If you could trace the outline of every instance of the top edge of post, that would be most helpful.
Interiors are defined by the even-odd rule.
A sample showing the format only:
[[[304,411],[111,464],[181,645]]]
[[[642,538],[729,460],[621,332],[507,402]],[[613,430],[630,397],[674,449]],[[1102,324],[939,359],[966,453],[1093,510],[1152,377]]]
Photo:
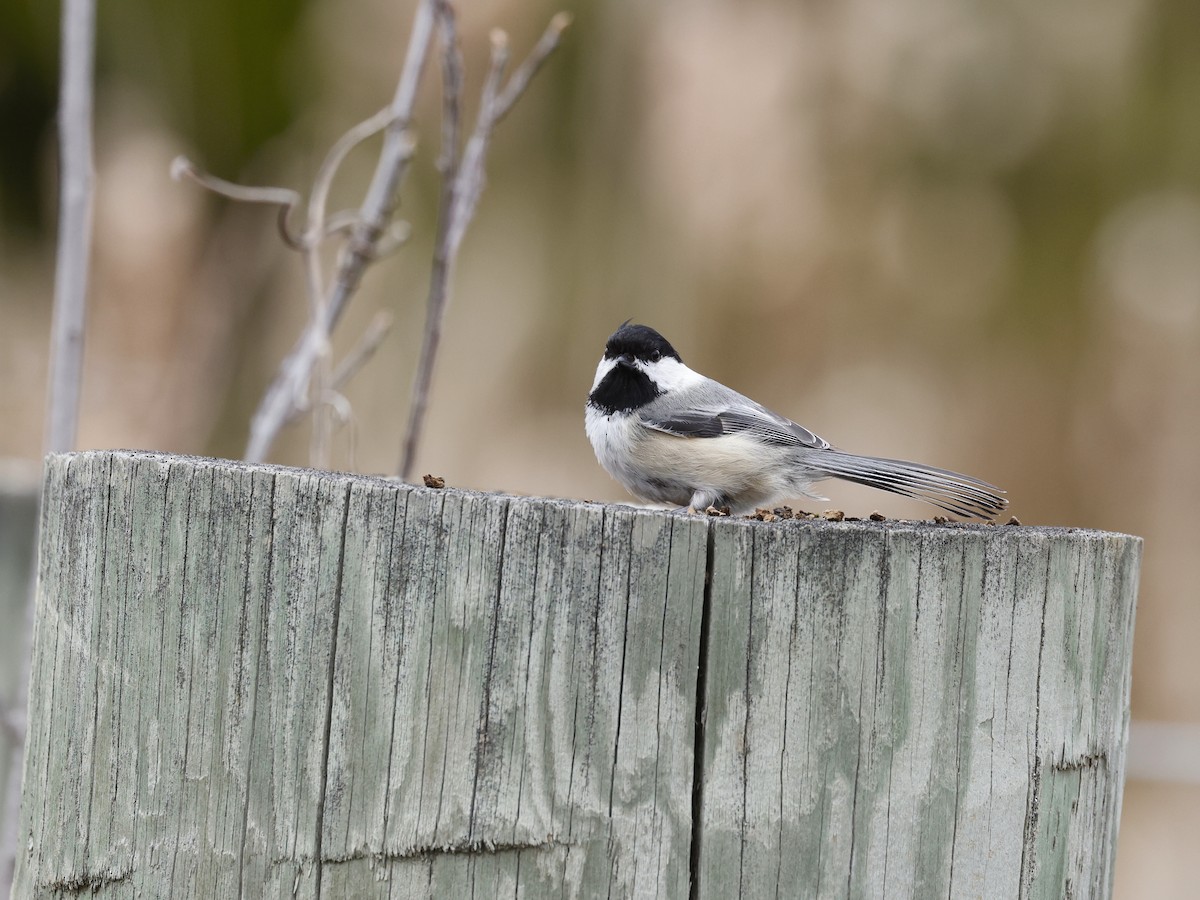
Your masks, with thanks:
[[[794,518],[765,521],[746,516],[706,515],[626,503],[519,495],[448,486],[435,488],[380,474],[361,474],[301,467],[144,450],[84,450],[49,454],[45,458],[46,467],[62,462],[93,457],[107,457],[170,464],[182,464],[200,468],[228,468],[296,477],[301,476],[432,493],[443,493],[459,496],[516,501],[595,510],[608,509],[639,516],[684,517],[705,522],[715,528],[822,529],[851,532],[892,533],[906,532],[995,536],[1006,535],[1036,535],[1048,538],[1074,537],[1088,539],[1120,539],[1143,543],[1141,536],[1077,526],[1010,524],[979,521],[887,518],[877,521],[869,518],[848,516],[840,521],[822,518]]]

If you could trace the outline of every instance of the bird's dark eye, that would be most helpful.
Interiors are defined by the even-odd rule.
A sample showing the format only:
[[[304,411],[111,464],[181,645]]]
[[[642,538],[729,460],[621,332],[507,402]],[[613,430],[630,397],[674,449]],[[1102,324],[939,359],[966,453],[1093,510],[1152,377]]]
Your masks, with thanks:
[[[662,355],[660,351],[656,349],[650,352],[649,358],[651,362],[656,362],[660,360]]]

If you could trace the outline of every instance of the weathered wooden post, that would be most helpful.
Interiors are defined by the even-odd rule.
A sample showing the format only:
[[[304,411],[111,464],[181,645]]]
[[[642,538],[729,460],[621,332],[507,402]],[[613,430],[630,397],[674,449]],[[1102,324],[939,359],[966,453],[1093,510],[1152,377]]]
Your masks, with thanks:
[[[86,453],[52,457],[47,469],[17,896],[324,897],[1102,897],[1110,891],[1127,723],[1130,652],[1140,541],[1131,537],[1062,529],[714,520],[610,506],[433,490],[378,479],[140,453]]]

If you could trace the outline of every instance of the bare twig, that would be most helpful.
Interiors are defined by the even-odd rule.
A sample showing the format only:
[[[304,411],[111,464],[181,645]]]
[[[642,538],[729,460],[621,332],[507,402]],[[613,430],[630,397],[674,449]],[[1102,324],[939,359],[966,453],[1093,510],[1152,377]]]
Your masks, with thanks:
[[[332,214],[327,218],[325,232],[326,237],[350,235],[357,222],[359,217],[357,209],[345,209]]]
[[[321,415],[333,407],[323,399],[337,377],[330,359],[330,330],[335,319],[326,296],[320,253],[322,242],[330,236],[347,236],[353,245],[363,226],[363,210],[344,210],[327,217],[326,210],[331,184],[345,158],[356,146],[396,121],[398,112],[394,104],[351,128],[340,137],[323,160],[310,192],[305,228],[299,233],[288,224],[291,212],[301,204],[300,194],[290,189],[274,187],[247,187],[204,173],[182,155],[172,162],[171,172],[174,179],[190,178],[204,187],[233,200],[278,205],[280,209],[280,230],[287,245],[303,254],[309,307],[309,325],[305,334],[308,370],[305,383],[296,385],[298,391],[284,411],[284,425],[305,413],[317,411],[312,448],[312,461],[319,466],[325,462],[331,431],[330,422]],[[393,252],[409,238],[409,223],[398,222],[388,225],[375,236],[373,246],[360,245],[340,257],[338,265],[344,267],[357,251],[362,264]],[[410,134],[402,131],[391,142],[405,162],[412,157],[414,146]],[[412,104],[413,94],[403,83],[396,96],[404,103]],[[404,70],[410,81],[419,67],[408,66]],[[355,360],[355,371],[366,361],[366,355]],[[310,387],[316,402],[309,400]]]
[[[347,398],[337,391],[329,389],[319,396],[314,408],[316,427],[311,438],[313,445],[310,449],[310,455],[315,459],[330,452],[334,430],[348,428],[348,460],[347,464],[351,470],[356,466],[356,423],[352,407]],[[318,435],[320,427],[327,428],[328,434]],[[318,439],[326,442],[325,446],[315,446]]]
[[[393,325],[394,319],[390,313],[381,310],[374,318],[359,340],[338,366],[331,377],[331,389],[338,392],[355,375],[377,350]]]
[[[394,117],[393,109],[385,108],[366,120],[357,124],[342,135],[331,148],[318,171],[309,198],[307,224],[303,246],[310,304],[310,321],[319,321],[323,316],[325,282],[320,259],[320,245],[329,232],[326,217],[327,200],[336,173],[351,150],[389,125]],[[324,378],[329,375],[329,335],[327,334],[318,357],[316,390],[319,395],[325,390]],[[318,464],[324,464],[326,452],[320,439],[328,435],[328,428],[319,426],[315,431]]]
[[[497,121],[497,101],[505,68],[508,60],[507,34],[497,28],[492,33],[491,66],[483,87],[481,105],[473,132],[466,145],[454,188],[449,228],[446,237],[448,253],[451,257],[456,254],[463,236],[476,207],[484,185],[484,163],[492,132]]]
[[[356,468],[357,438],[357,422],[351,405],[345,396],[334,390],[329,390],[322,398],[321,407],[337,424],[338,428],[345,430],[347,437],[347,453],[348,465],[352,470]]]
[[[387,256],[395,252],[411,238],[411,225],[403,220],[392,224],[377,241],[374,251],[374,258],[379,259]]]
[[[342,135],[330,150],[318,171],[310,196],[308,220],[310,229],[318,225],[323,226],[326,220],[325,210],[328,196],[334,177],[350,151],[363,142],[384,129],[394,120],[395,114],[394,110],[388,107],[353,127]],[[315,235],[311,240],[319,240],[321,236]]]
[[[378,349],[393,325],[393,315],[382,310],[375,317],[354,346],[338,366],[327,378],[327,386],[318,396],[315,411],[319,414],[323,411],[330,411],[342,425],[354,422],[348,401],[340,392],[347,382],[365,365]],[[326,434],[319,437],[314,436],[311,452],[316,459],[328,451],[328,444],[321,446],[318,442],[330,440],[331,434]],[[295,407],[290,418],[296,418],[314,409],[314,404],[308,403]],[[353,453],[356,443],[353,433],[350,437],[351,460],[350,465],[353,469]]]
[[[443,187],[439,212],[439,223],[427,301],[427,317],[399,470],[401,479],[410,480],[423,430],[433,372],[449,296],[451,269],[462,239],[476,209],[485,183],[485,159],[494,127],[526,90],[534,75],[557,45],[571,18],[565,12],[555,15],[532,52],[503,85],[503,75],[508,59],[507,36],[500,30],[493,31],[491,60],[474,129],[456,165],[455,147],[443,147]],[[444,83],[443,140],[457,134],[458,96],[462,77],[451,60],[458,60],[456,24],[448,2],[442,0],[439,11],[446,48],[443,78]],[[453,118],[453,128],[446,123]]]
[[[497,100],[495,116],[495,122],[502,120],[525,91],[534,77],[551,54],[557,47],[563,33],[573,20],[568,12],[559,12],[553,16],[546,30],[525,60],[513,73],[504,89]]]
[[[457,244],[451,238],[455,225],[460,168],[459,149],[462,79],[462,59],[453,9],[448,2],[440,2],[439,13],[443,45],[443,144],[439,163],[442,174],[438,221],[427,299],[426,324],[413,388],[399,474],[404,481],[410,479],[427,409],[433,367],[440,341],[448,295],[451,267]],[[507,57],[506,48],[494,42],[489,72],[484,89],[484,103],[479,115],[481,121],[489,96],[494,97]]]
[[[390,119],[379,161],[346,250],[339,261],[327,301],[282,363],[274,380],[265,393],[251,424],[251,433],[245,455],[248,461],[262,461],[279,432],[298,406],[303,406],[314,368],[328,343],[328,337],[360,282],[366,265],[374,257],[376,244],[387,227],[396,190],[406,173],[415,149],[409,130],[417,90],[432,38],[437,0],[422,0],[416,13],[403,68],[393,100],[389,108]]]
[[[279,204],[282,233],[288,244],[303,254],[311,315],[304,331],[283,362],[254,415],[245,456],[250,461],[262,461],[282,427],[309,410],[315,412],[312,453],[315,464],[324,464],[332,434],[329,397],[337,391],[346,371],[356,371],[375,348],[377,338],[335,371],[331,360],[330,337],[368,264],[408,239],[406,223],[390,224],[396,191],[414,156],[415,142],[409,129],[417,90],[435,27],[440,31],[443,48],[443,108],[441,170],[443,180],[433,263],[427,301],[427,318],[405,442],[403,471],[409,474],[420,437],[448,297],[451,268],[484,186],[484,162],[493,129],[517,101],[557,43],[570,18],[565,14],[556,15],[533,50],[505,84],[508,40],[502,31],[493,31],[491,63],[474,129],[460,152],[463,64],[452,0],[420,0],[395,96],[389,107],[346,132],[329,152],[316,177],[310,196],[303,235],[288,227],[288,213],[300,203],[296,192],[277,188],[247,188],[205,175],[181,157],[172,168],[177,177],[186,174],[213,190],[234,199]],[[349,151],[380,129],[386,129],[381,155],[361,209],[327,216],[327,202],[333,179]],[[327,288],[319,252],[324,239],[338,235],[347,237]]]
[[[442,146],[438,164],[443,180],[442,191],[452,190],[453,179],[457,171],[461,121],[461,100],[463,89],[463,59],[457,35],[457,20],[455,11],[448,0],[439,0],[438,11],[443,57],[442,75],[443,91]]]
[[[326,238],[338,234],[353,235],[361,219],[359,211],[344,211],[327,218],[326,206],[333,179],[349,152],[365,140],[387,127],[394,120],[395,112],[388,107],[345,132],[330,150],[319,169],[309,198],[307,220],[303,232],[298,234],[289,224],[290,213],[300,205],[301,197],[295,190],[276,187],[253,187],[236,184],[203,172],[185,157],[179,156],[171,164],[171,176],[177,180],[189,178],[209,190],[237,201],[278,205],[280,231],[286,244],[301,253],[304,259],[310,323],[324,321],[326,307],[324,279],[320,255],[321,245]],[[305,390],[305,397],[296,397],[289,411],[287,422],[310,410],[316,410],[311,457],[315,465],[326,466],[333,425],[328,416],[321,414],[333,408],[326,402],[310,403]],[[326,331],[315,350],[310,378],[316,398],[324,397],[335,377],[330,356],[329,335]],[[395,223],[377,240],[372,258],[391,252],[408,238],[407,223]]]
[[[275,187],[256,187],[240,185],[206,173],[184,156],[180,155],[173,160],[170,167],[170,175],[174,180],[191,179],[206,189],[233,200],[279,206],[278,227],[283,240],[290,248],[298,250],[303,249],[303,238],[295,233],[289,223],[291,212],[299,206],[301,196],[294,190]]]
[[[60,215],[51,347],[51,365],[45,441],[47,452],[68,451],[74,447],[78,425],[87,288],[92,229],[93,165],[92,123],[95,14],[94,0],[68,0],[64,5],[62,28],[62,76],[58,117],[60,141]]]

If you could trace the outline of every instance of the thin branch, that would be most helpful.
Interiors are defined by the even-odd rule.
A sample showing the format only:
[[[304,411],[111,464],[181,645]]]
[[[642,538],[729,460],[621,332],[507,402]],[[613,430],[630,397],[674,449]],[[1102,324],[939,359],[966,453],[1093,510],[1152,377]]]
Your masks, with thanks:
[[[448,292],[453,251],[449,238],[453,223],[459,172],[459,143],[463,65],[455,13],[449,2],[439,2],[439,13],[443,51],[443,111],[442,148],[439,162],[442,178],[436,236],[426,306],[426,321],[414,384],[400,467],[401,479],[410,479],[426,411],[432,376],[432,364],[439,346]],[[494,82],[492,75],[497,70],[494,52],[488,82]]]
[[[497,109],[495,113],[495,122],[502,120],[525,91],[534,77],[559,44],[562,35],[572,22],[572,15],[564,11],[554,15],[545,31],[526,59],[514,72],[497,101]]]
[[[403,219],[392,223],[376,243],[374,259],[379,259],[393,253],[411,238],[411,224]],[[358,220],[358,210],[342,210],[327,217],[324,237],[345,236],[352,232]]]
[[[308,221],[304,251],[310,306],[310,323],[331,322],[324,330],[314,332],[315,354],[308,380],[309,390],[318,397],[324,397],[331,392],[331,382],[333,378],[332,353],[332,320],[327,319],[324,279],[319,250],[327,228],[325,213],[328,194],[337,171],[348,153],[356,146],[394,121],[394,111],[387,108],[343,134],[330,151],[318,172],[310,198]],[[328,468],[334,428],[333,414],[334,406],[322,401],[314,409],[314,424],[310,446],[310,462],[318,468]],[[363,265],[378,258],[380,245],[386,236],[386,232],[375,238]],[[409,133],[401,135],[401,148],[410,158],[415,149],[415,142]],[[362,220],[360,216],[350,231],[351,248]],[[283,424],[287,423],[302,406],[293,400],[292,409]],[[338,266],[344,265],[349,254],[345,253],[338,257]]]
[[[320,321],[324,315],[323,280],[319,245],[311,241],[312,231],[311,226],[306,232],[306,239],[303,253],[309,308],[309,321]],[[310,443],[309,463],[317,468],[329,468],[328,450],[331,443],[333,426],[328,415],[322,415],[324,407],[316,407]],[[327,331],[319,336],[321,342],[317,345],[313,369],[308,386],[308,392],[322,397],[328,383],[332,368],[331,358],[332,354],[331,334]]]
[[[384,129],[394,120],[395,112],[391,107],[383,109],[368,119],[354,126],[342,135],[330,150],[322,164],[315,179],[309,201],[308,222],[311,237],[313,229],[324,231],[326,218],[325,211],[329,192],[335,175],[348,154],[357,146]],[[316,240],[321,239],[318,233]]]
[[[322,407],[328,409],[331,418],[336,419],[338,427],[347,431],[347,455],[349,468],[353,471],[357,466],[356,460],[357,446],[357,424],[353,409],[347,398],[336,391],[329,391],[322,400]]]
[[[324,300],[324,278],[319,251],[321,243],[328,233],[326,214],[328,196],[338,170],[353,149],[388,126],[395,116],[392,108],[385,108],[371,117],[357,124],[341,135],[327,154],[315,177],[309,200],[304,249],[310,307],[310,320],[316,321],[322,317]],[[326,340],[318,358],[326,359],[329,352],[329,335],[325,334]],[[328,365],[324,363],[317,366],[318,374],[327,374]],[[321,394],[324,386],[318,383],[317,390]]]
[[[442,146],[438,164],[443,180],[443,193],[452,182],[458,166],[461,114],[461,98],[463,90],[463,59],[457,33],[457,20],[455,11],[448,0],[440,0],[438,10],[443,56],[443,92]]]
[[[95,12],[94,0],[65,0],[62,24],[62,77],[58,117],[60,144],[60,215],[51,344],[51,364],[46,422],[45,445],[47,452],[70,451],[75,445],[79,414],[84,333],[92,228],[93,176],[93,148],[92,131]]]
[[[338,392],[358,372],[378,349],[389,332],[394,322],[393,316],[385,311],[379,311],[356,344],[338,366],[331,377],[331,389]]]
[[[379,259],[387,256],[395,252],[402,246],[408,242],[411,236],[411,224],[402,220],[392,224],[378,240],[374,250],[374,258]]]
[[[349,235],[357,223],[359,217],[357,209],[345,209],[329,215],[326,221],[325,232],[325,237],[342,236]]]
[[[301,203],[300,195],[293,190],[275,187],[250,187],[236,184],[205,173],[182,155],[172,162],[171,173],[174,179],[190,178],[209,190],[237,201],[272,204],[280,207],[280,231],[286,244],[303,254],[310,322],[319,322],[325,319],[325,286],[319,247],[325,238],[340,231],[352,236],[361,218],[358,212],[337,214],[334,221],[326,221],[326,206],[333,179],[348,154],[357,146],[392,123],[396,112],[390,106],[354,126],[343,134],[329,151],[318,170],[309,199],[307,220],[304,232],[298,235],[288,224],[291,212]],[[329,332],[324,332],[315,347],[311,377],[316,396],[323,396],[332,377]],[[315,464],[325,463],[331,435],[329,421],[315,422],[312,444]],[[406,232],[393,233],[390,229],[377,243],[375,258],[398,247],[407,236]],[[313,408],[311,403],[296,396],[289,410],[288,421]]]
[[[462,239],[477,207],[485,182],[485,161],[492,133],[496,125],[523,93],[550,53],[557,47],[562,33],[571,20],[567,14],[559,13],[553,17],[541,39],[505,85],[502,80],[508,59],[507,36],[500,30],[493,31],[490,68],[482,91],[481,103],[474,128],[457,166],[446,170],[440,204],[438,231],[427,301],[427,319],[413,391],[399,471],[402,480],[410,480],[423,430],[434,368],[448,302],[451,271]],[[450,92],[460,83],[449,60],[457,54],[458,43],[453,15],[448,12],[441,17],[447,61],[444,67],[444,116],[451,110]],[[454,157],[443,150],[443,159]],[[455,96],[453,107],[456,114],[458,100]]]
[[[235,201],[279,206],[279,230],[284,241],[291,249],[302,250],[304,245],[303,240],[289,225],[290,213],[299,206],[301,199],[297,192],[287,188],[246,186],[230,182],[205,172],[181,154],[173,160],[170,167],[170,176],[175,180],[190,179],[206,189]]]
[[[452,257],[456,254],[467,226],[472,218],[484,185],[484,164],[492,133],[497,120],[497,99],[502,88],[502,79],[508,58],[507,35],[497,28],[492,33],[492,63],[483,87],[481,105],[472,134],[466,145],[454,188],[454,204],[451,210],[449,229],[447,235],[448,254]]]
[[[394,324],[393,316],[385,311],[380,311],[373,319],[356,344],[334,370],[329,378],[329,387],[326,394],[340,391],[351,378],[365,365],[378,349]],[[289,424],[314,409],[314,403],[307,402],[294,408],[285,424]]]
[[[406,174],[415,149],[409,130],[417,90],[432,38],[437,0],[421,0],[416,13],[403,68],[390,109],[391,117],[378,163],[346,251],[339,261],[328,299],[319,315],[310,322],[292,350],[281,364],[275,378],[265,393],[251,423],[251,433],[244,457],[249,461],[262,461],[294,408],[302,404],[314,369],[333,329],[359,284],[365,267],[374,256],[376,243],[384,232],[391,215],[396,189]]]
[[[281,429],[304,412],[315,410],[313,452],[323,461],[331,437],[326,398],[372,353],[381,334],[334,371],[330,357],[331,333],[362,279],[366,266],[407,239],[406,223],[390,224],[397,189],[413,159],[416,144],[409,129],[416,95],[435,28],[440,30],[443,47],[442,187],[432,272],[427,300],[427,322],[414,390],[402,469],[409,474],[420,436],[447,303],[452,265],[483,190],[485,161],[493,129],[521,96],[558,42],[571,17],[558,13],[525,60],[505,83],[504,74],[508,59],[507,38],[502,31],[493,31],[491,63],[474,129],[460,153],[463,64],[452,0],[419,0],[403,68],[391,106],[342,134],[323,162],[310,193],[305,231],[299,237],[288,225],[289,213],[300,203],[296,192],[277,188],[247,188],[205,175],[182,157],[172,166],[175,177],[188,176],[229,198],[280,205],[281,232],[286,242],[304,255],[310,314],[307,325],[268,387],[253,418],[245,458],[251,461],[263,460]],[[381,129],[386,129],[383,148],[363,204],[359,211],[326,215],[328,197],[334,177],[351,149]],[[334,275],[326,289],[319,252],[322,241],[338,234],[348,238],[337,258]]]

